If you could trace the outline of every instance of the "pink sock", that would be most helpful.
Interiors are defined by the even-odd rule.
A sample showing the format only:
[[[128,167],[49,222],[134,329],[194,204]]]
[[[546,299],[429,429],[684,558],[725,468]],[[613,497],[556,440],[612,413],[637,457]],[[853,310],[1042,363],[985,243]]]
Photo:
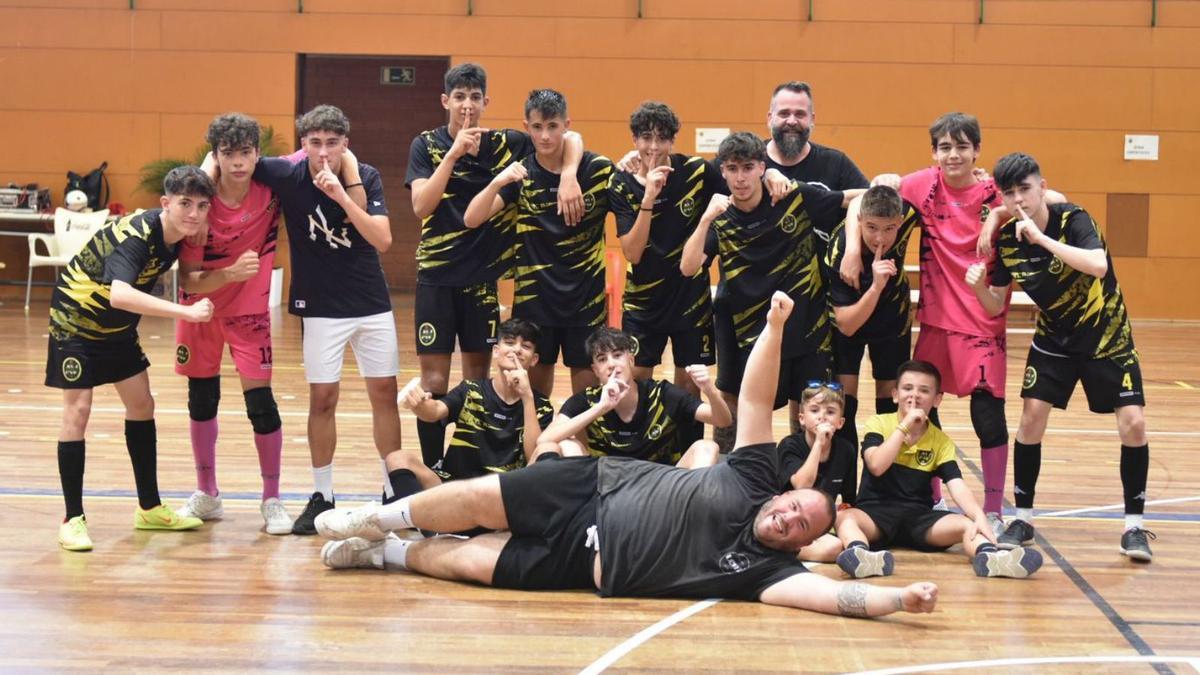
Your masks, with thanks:
[[[1008,459],[1008,446],[1006,444],[981,450],[982,464],[985,488],[984,511],[988,513],[1001,513],[1005,485]]]
[[[193,453],[197,476],[197,486],[200,491],[214,497],[219,494],[215,469],[215,453],[218,434],[218,426],[217,417],[206,421],[190,420],[190,433]]]
[[[279,485],[282,445],[282,430],[278,429],[270,434],[255,434],[255,443],[259,457],[260,469],[263,481],[263,500],[279,497]]]
[[[942,483],[941,478],[933,477],[930,484],[932,495],[932,500],[933,504],[936,504],[943,499],[942,492]]]

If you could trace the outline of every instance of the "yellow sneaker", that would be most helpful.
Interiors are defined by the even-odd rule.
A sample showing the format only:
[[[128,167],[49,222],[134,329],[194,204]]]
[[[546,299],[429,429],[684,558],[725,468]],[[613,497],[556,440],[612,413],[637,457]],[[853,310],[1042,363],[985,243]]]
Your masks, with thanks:
[[[136,529],[149,530],[171,530],[175,531],[196,529],[204,523],[201,519],[189,516],[181,517],[164,504],[159,504],[158,506],[145,510],[138,508],[135,513],[134,525]]]
[[[85,517],[81,515],[72,518],[61,524],[58,533],[58,541],[63,550],[74,551],[89,551],[93,549],[93,543],[89,536]]]

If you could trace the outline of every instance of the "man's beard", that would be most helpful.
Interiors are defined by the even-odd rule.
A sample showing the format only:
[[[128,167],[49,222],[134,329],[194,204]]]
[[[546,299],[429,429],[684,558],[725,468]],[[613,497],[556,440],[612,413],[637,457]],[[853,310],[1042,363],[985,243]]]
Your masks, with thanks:
[[[783,126],[772,128],[772,137],[778,148],[785,159],[793,159],[798,157],[809,140],[811,130],[803,127],[797,127],[793,130]]]

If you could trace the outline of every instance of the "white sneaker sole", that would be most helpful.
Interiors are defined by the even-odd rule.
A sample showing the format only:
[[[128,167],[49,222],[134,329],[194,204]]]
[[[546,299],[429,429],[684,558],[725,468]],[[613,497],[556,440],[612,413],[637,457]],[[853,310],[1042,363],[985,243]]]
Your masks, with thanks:
[[[381,561],[378,566],[371,560],[373,549],[383,547],[382,541],[372,541],[361,538],[352,538],[350,539],[329,541],[322,547],[321,558],[324,565],[332,569],[344,569],[361,568],[382,569],[382,552],[380,555]]]
[[[1142,562],[1151,562],[1153,558],[1153,554],[1145,551],[1134,549],[1130,549],[1128,550],[1123,547],[1119,549],[1122,554],[1134,560]]]

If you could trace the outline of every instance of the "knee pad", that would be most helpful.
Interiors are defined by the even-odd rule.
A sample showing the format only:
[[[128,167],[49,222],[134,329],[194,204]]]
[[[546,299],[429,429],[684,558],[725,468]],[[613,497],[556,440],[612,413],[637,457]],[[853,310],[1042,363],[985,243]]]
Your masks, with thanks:
[[[269,434],[281,429],[281,422],[276,404],[270,387],[263,387],[244,391],[247,415],[256,434]]]
[[[975,390],[970,397],[970,413],[973,426],[983,448],[988,448],[1008,445],[1008,434],[1004,411],[1004,401],[983,390]]]
[[[217,416],[220,397],[220,376],[208,378],[188,378],[188,403],[189,415],[192,420],[199,422],[211,420]]]

